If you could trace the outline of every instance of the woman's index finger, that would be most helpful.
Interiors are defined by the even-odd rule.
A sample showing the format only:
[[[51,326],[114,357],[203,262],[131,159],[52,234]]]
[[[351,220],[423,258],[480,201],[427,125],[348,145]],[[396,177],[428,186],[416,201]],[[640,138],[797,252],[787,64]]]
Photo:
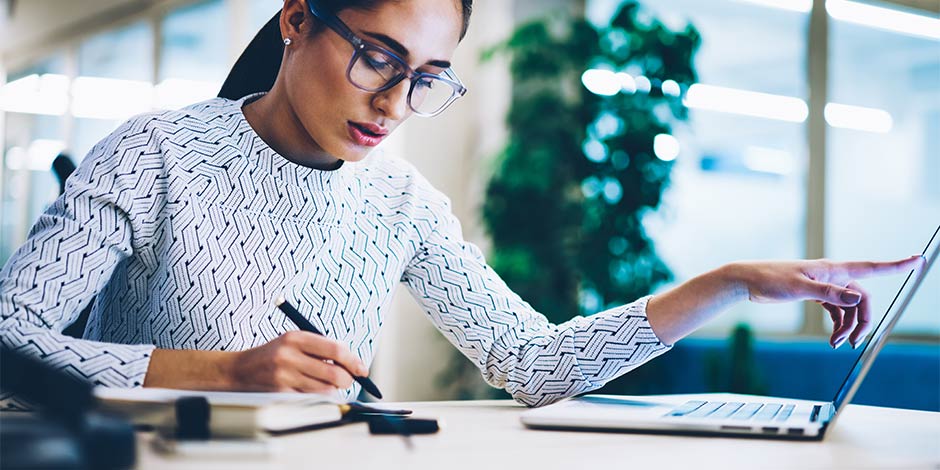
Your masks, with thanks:
[[[892,261],[858,261],[839,263],[849,277],[857,279],[882,275],[896,274],[906,272],[918,268],[924,264],[925,260],[921,255],[917,255],[900,260]]]

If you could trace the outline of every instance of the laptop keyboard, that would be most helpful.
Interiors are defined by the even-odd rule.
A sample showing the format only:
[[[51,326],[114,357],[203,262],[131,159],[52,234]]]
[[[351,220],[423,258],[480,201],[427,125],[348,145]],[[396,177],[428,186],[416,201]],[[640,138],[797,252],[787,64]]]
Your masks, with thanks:
[[[666,417],[709,419],[728,419],[745,421],[749,420],[758,421],[771,421],[782,422],[788,420],[796,406],[792,404],[726,402],[720,402],[693,400],[679,406],[665,415]]]

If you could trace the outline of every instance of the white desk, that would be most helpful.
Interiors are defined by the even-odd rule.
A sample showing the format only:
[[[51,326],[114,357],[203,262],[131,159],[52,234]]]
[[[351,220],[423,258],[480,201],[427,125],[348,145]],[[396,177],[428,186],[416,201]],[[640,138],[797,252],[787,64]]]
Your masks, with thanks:
[[[529,430],[520,423],[519,415],[525,408],[510,401],[447,402],[401,403],[402,407],[414,410],[416,417],[434,417],[444,421],[443,431],[433,435],[413,436],[410,451],[401,436],[372,436],[365,422],[272,438],[272,455],[264,459],[200,459],[171,457],[156,453],[149,446],[150,434],[142,433],[139,437],[138,469],[290,469],[299,468],[338,469],[536,469],[677,468],[806,469],[827,468],[850,469],[940,469],[940,413],[850,405],[823,442],[805,442],[609,433]]]

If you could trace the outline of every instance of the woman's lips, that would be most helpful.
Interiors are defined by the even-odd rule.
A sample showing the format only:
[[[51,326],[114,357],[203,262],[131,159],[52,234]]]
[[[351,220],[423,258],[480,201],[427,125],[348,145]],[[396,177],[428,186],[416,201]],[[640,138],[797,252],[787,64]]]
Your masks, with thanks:
[[[358,145],[372,147],[377,146],[384,138],[387,134],[387,130],[376,125],[368,123],[357,123],[349,121],[347,125],[349,134],[354,143]]]

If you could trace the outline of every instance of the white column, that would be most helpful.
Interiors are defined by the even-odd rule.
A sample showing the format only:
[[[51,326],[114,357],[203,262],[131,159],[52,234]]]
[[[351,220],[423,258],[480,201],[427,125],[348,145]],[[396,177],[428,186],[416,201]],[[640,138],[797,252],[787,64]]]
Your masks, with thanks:
[[[4,228],[4,219],[10,215],[5,213],[3,200],[6,189],[5,180],[6,156],[6,145],[5,141],[6,133],[6,126],[5,122],[6,114],[4,110],[0,109],[0,250],[3,247],[5,234]],[[0,87],[4,86],[7,82],[6,68],[1,54],[0,56]],[[6,262],[3,258],[3,253],[0,253],[0,263]]]
[[[454,212],[464,226],[464,237],[486,249],[486,244],[480,212],[485,185],[483,170],[505,141],[504,121],[509,102],[510,82],[506,61],[501,58],[481,65],[479,59],[482,50],[508,37],[513,27],[513,1],[477,1],[475,5],[468,33],[457,50],[453,59],[454,68],[470,92],[440,116],[428,119],[413,116],[397,133],[398,142],[388,142],[388,153],[400,152],[402,157],[413,163],[426,178],[452,200]],[[400,286],[384,326],[372,374],[376,382],[391,401],[447,399],[439,389],[436,380],[455,350],[434,327],[404,286]]]
[[[807,124],[809,155],[807,175],[805,246],[805,257],[810,258],[820,258],[825,256],[825,224],[826,144],[827,126],[824,116],[824,110],[828,97],[828,23],[829,19],[825,6],[825,0],[814,0],[810,20],[807,47],[807,75],[809,86],[809,113]],[[819,306],[811,302],[805,302],[803,323],[801,333],[811,335],[825,335]]]
[[[517,23],[563,10],[578,16],[584,13],[584,0],[515,0],[511,1],[475,1],[469,31],[453,57],[454,68],[469,90],[467,95],[441,115],[433,119],[413,118],[398,131],[400,141],[389,146],[388,152],[402,151],[401,156],[413,163],[431,183],[451,198],[454,213],[462,223],[465,238],[487,251],[489,246],[481,219],[481,211],[490,163],[506,142],[505,117],[509,108],[512,86],[506,57],[499,57],[482,65],[479,60],[481,51],[508,38]],[[434,327],[403,285],[401,286],[388,313],[372,373],[375,380],[389,400],[404,401],[450,399],[438,385],[437,380],[456,350]]]

